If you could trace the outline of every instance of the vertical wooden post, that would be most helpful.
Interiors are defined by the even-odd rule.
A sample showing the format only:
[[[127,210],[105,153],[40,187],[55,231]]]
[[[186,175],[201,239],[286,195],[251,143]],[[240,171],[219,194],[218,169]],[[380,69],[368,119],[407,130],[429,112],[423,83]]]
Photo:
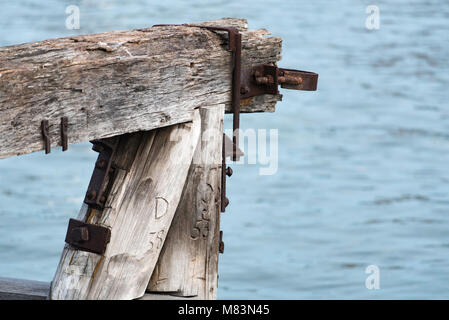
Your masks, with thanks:
[[[103,256],[78,250],[68,245],[65,246],[57,271],[51,286],[50,299],[134,299],[142,296],[145,292],[180,199],[185,181],[199,137],[201,122],[198,110],[193,115],[194,121],[146,132],[125,135],[121,137],[118,148],[113,158],[116,169],[114,181],[103,211],[92,210],[83,204],[79,218],[86,222],[111,228],[111,239]]]
[[[217,290],[219,236],[220,228],[221,182],[223,127],[224,105],[200,108],[201,122],[201,136],[194,155],[182,196],[173,221],[148,287],[148,291],[170,293],[174,295],[189,297],[195,296],[200,299],[215,299]]]

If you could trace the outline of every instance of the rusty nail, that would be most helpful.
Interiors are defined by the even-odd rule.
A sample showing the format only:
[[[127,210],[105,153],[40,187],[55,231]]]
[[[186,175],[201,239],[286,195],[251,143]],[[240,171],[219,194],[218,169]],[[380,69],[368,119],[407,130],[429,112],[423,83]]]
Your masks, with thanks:
[[[68,128],[68,118],[66,117],[61,117],[61,122],[60,126],[61,132],[61,139],[62,151],[66,151],[68,148],[68,136],[67,132]]]
[[[41,123],[41,132],[44,140],[45,148],[45,153],[47,154],[51,152],[51,145],[49,133],[49,124],[48,120],[42,120]]]
[[[226,170],[226,175],[230,177],[231,175],[232,177],[233,171],[231,167],[227,167]]]

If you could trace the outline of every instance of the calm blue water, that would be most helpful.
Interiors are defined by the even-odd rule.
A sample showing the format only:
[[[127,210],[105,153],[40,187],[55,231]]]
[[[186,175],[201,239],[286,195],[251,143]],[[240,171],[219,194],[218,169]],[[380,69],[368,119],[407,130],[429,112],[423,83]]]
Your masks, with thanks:
[[[275,176],[259,176],[259,165],[234,165],[234,175],[228,181],[228,193],[231,203],[222,219],[226,249],[220,260],[219,298],[332,299],[391,298],[449,298],[449,173],[447,169],[449,162],[449,7],[447,1],[428,0],[424,1],[264,1],[150,1],[110,1],[2,0],[0,7],[0,46],[70,35],[145,27],[158,23],[179,23],[214,19],[228,16],[248,18],[251,29],[264,27],[283,38],[283,59],[280,66],[314,71],[320,73],[319,92],[283,91],[284,97],[275,114],[242,115],[242,128],[279,128],[279,169]],[[65,154],[56,149],[46,157],[42,152],[0,161],[0,276],[50,281],[55,271],[63,244],[68,218],[76,215],[82,201],[96,156],[87,143],[71,146]],[[81,12],[81,29],[76,31],[65,30],[65,7],[71,4],[79,5]],[[380,9],[380,30],[368,31],[365,27],[366,5],[377,4]],[[380,290],[367,290],[365,268],[373,264],[380,268]]]

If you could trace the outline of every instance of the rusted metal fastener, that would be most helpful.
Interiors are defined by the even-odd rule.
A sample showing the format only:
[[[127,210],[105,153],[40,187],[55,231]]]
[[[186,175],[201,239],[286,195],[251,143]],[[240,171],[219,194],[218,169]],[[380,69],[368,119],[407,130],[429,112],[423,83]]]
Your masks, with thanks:
[[[72,229],[71,233],[71,237],[72,241],[77,242],[84,242],[89,240],[89,235],[88,228],[86,227],[78,227],[80,228],[76,228]]]
[[[112,160],[120,138],[114,137],[105,139],[91,141],[93,145],[92,149],[100,153],[99,154],[95,166],[84,201],[89,206],[98,210],[102,210],[106,201],[113,182],[113,165]]]
[[[232,168],[231,167],[227,167],[226,170],[226,175],[230,177],[232,176],[233,172]]]
[[[88,192],[86,194],[86,198],[90,200],[94,200],[95,199],[97,194],[96,190],[88,190]]]
[[[278,76],[277,81],[278,79],[278,84],[298,85],[302,84],[303,80],[301,76],[297,74],[289,73],[291,74],[285,74],[285,72],[280,69]],[[260,85],[274,84],[275,82],[273,76],[269,75],[263,76],[260,71],[256,71],[254,75],[257,84]],[[249,90],[248,90],[242,94],[249,92]]]
[[[228,198],[226,196],[224,199],[224,207],[226,208],[229,204],[230,202]]]
[[[42,120],[41,123],[41,132],[44,142],[45,153],[47,154],[51,152],[51,145],[49,131],[49,121],[47,120]]]
[[[249,87],[245,85],[246,86],[241,86],[240,91],[241,94],[245,94],[249,92]]]
[[[219,253],[223,254],[224,252],[224,243],[222,239],[223,237],[223,231],[220,231],[220,236],[219,249]]]
[[[278,87],[280,84],[281,88],[299,90],[313,91],[317,89],[318,74],[311,72],[290,69],[280,68],[274,65],[257,65],[252,67],[246,67],[241,69],[241,87],[246,86],[250,90],[241,91],[241,98],[244,99],[260,95],[269,94],[279,94]]]
[[[96,167],[102,169],[104,169],[107,165],[107,161],[104,159],[100,159],[102,160],[98,160],[96,163]]]
[[[68,128],[68,118],[66,117],[61,117],[61,122],[60,126],[61,132],[61,139],[62,151],[66,151],[68,148],[68,132],[67,134]]]
[[[274,84],[275,81],[274,80],[273,76],[268,74],[267,75],[263,75],[259,70],[257,70],[254,72],[254,76],[257,84],[260,85]]]
[[[279,73],[278,80],[279,84],[298,85],[302,84],[303,80],[302,78],[299,74],[295,74],[291,73],[286,74],[284,70],[280,69],[279,68]]]
[[[70,219],[66,235],[65,242],[83,251],[91,252],[99,254],[103,254],[106,250],[107,245],[110,241],[111,235],[111,230],[105,227],[100,226],[73,219]]]

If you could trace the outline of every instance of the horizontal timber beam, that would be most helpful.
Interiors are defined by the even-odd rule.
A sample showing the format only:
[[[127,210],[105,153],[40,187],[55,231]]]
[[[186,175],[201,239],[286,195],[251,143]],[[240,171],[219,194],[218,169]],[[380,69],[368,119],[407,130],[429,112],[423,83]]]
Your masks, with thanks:
[[[0,300],[46,300],[48,296],[50,288],[50,283],[38,281],[0,277]],[[194,300],[196,297],[179,297],[168,294],[157,294],[149,292],[142,297],[136,300]]]
[[[198,107],[225,104],[226,111],[230,113],[231,91],[231,53],[226,50],[226,32],[214,32],[200,28],[181,26],[166,26],[124,31],[116,31],[99,34],[61,38],[0,48],[0,158],[29,153],[45,149],[40,123],[47,119],[49,127],[48,136],[52,147],[61,146],[60,117],[68,117],[68,140],[69,144],[162,127],[192,121],[194,109]],[[276,63],[280,58],[282,40],[278,37],[269,37],[265,29],[248,31],[246,20],[230,18],[202,23],[208,25],[231,26],[238,28],[242,34],[242,66]],[[277,101],[281,99],[281,95],[264,95],[241,100],[241,112],[273,112]]]

